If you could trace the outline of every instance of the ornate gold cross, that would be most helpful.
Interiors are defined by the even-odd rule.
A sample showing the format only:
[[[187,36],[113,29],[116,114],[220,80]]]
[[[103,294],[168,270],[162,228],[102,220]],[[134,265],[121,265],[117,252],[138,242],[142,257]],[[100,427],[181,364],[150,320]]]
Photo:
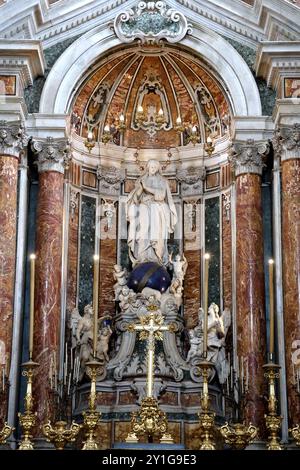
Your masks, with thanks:
[[[172,324],[168,325],[164,325],[164,317],[160,313],[156,313],[158,307],[154,305],[150,305],[148,308],[149,314],[139,316],[140,324],[135,324],[131,323],[128,327],[128,331],[134,332],[135,331],[139,331],[139,340],[147,340],[147,397],[153,397],[154,373],[155,342],[155,340],[163,340],[163,331],[175,331],[176,327]]]

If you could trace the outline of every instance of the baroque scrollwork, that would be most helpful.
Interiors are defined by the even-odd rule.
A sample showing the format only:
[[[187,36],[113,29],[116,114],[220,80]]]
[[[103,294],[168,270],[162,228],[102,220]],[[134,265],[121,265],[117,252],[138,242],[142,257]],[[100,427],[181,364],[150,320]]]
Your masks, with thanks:
[[[68,140],[64,139],[58,139],[56,140],[51,137],[47,137],[46,140],[33,140],[31,145],[33,151],[38,157],[37,163],[39,172],[50,171],[57,171],[64,174],[64,171],[69,165],[71,158],[71,153],[70,144]]]
[[[27,145],[28,141],[28,137],[25,132],[24,124],[20,122],[17,123],[13,122],[8,122],[3,119],[0,123],[0,149],[1,153],[19,157],[20,153]]]
[[[114,24],[114,30],[116,35],[122,42],[129,43],[137,39],[144,43],[157,43],[164,38],[171,43],[175,43],[181,41],[187,34],[192,32],[192,27],[182,13],[174,9],[168,7],[164,1],[148,2],[140,1],[135,9],[129,9],[120,13],[115,19]]]
[[[236,176],[245,173],[262,174],[262,170],[265,165],[263,159],[269,152],[270,146],[269,142],[255,142],[254,139],[249,139],[244,143],[237,143],[232,146],[229,153],[228,159],[235,171]]]
[[[192,167],[177,170],[176,178],[181,184],[182,194],[185,196],[199,194],[203,194],[203,183],[206,177],[206,170],[204,166],[196,168]]]
[[[119,195],[120,188],[120,184],[124,181],[125,177],[125,169],[119,169],[115,167],[109,167],[101,165],[98,165],[97,170],[97,177],[100,182],[100,193],[111,195]]]

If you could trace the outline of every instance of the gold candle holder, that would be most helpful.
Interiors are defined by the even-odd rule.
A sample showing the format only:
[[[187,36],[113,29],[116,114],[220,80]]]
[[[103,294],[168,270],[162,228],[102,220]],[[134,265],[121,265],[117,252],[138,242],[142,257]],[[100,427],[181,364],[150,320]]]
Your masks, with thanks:
[[[289,431],[291,434],[296,443],[296,445],[300,447],[300,426],[299,424],[294,427],[290,429],[289,430]]]
[[[284,448],[280,443],[280,439],[278,435],[281,427],[282,417],[277,415],[277,400],[275,390],[275,379],[279,378],[279,374],[280,366],[276,364],[272,363],[268,363],[263,366],[265,370],[265,376],[268,380],[268,414],[265,415],[265,421],[267,430],[269,433],[267,448],[269,450],[283,450]]]
[[[232,449],[237,450],[243,450],[254,440],[257,435],[258,430],[255,426],[251,424],[247,425],[244,423],[234,423],[229,425],[229,423],[224,423],[226,424],[220,427],[220,432],[225,441],[225,443],[229,445]]]
[[[96,388],[96,381],[98,370],[103,367],[99,361],[94,360],[86,363],[87,369],[87,374],[91,379],[91,385],[89,399],[89,410],[83,413],[84,422],[83,427],[85,431],[85,435],[86,439],[83,443],[82,450],[98,450],[99,448],[97,443],[95,439],[95,431],[99,423],[101,417],[101,413],[96,410],[97,403],[96,401],[97,397]]]
[[[30,360],[27,362],[22,364],[23,370],[21,374],[27,378],[27,385],[26,394],[24,400],[25,406],[25,410],[24,414],[18,413],[20,424],[23,430],[23,433],[19,448],[19,450],[34,450],[33,444],[31,440],[32,436],[32,430],[36,423],[36,413],[33,412],[34,399],[32,393],[32,383],[33,379],[34,371],[39,365],[39,364]]]
[[[209,407],[210,402],[208,390],[208,382],[209,372],[212,367],[211,362],[205,360],[198,364],[203,378],[203,392],[201,398],[201,410],[198,415],[200,420],[200,435],[201,443],[200,450],[215,450],[216,448],[215,441],[214,437],[216,432],[215,419],[215,412],[211,411]]]
[[[5,422],[3,427],[1,431],[0,432],[0,445],[5,444],[8,438],[12,433],[15,429],[14,427],[9,426],[7,422]]]
[[[139,437],[143,435],[147,436],[148,441],[151,441],[155,434],[160,436],[160,443],[171,444],[174,442],[172,436],[168,432],[168,423],[166,413],[160,410],[157,399],[153,397],[147,396],[142,401],[140,411],[132,413],[131,424],[131,431],[125,439],[127,443],[135,443],[139,442]]]
[[[74,442],[82,426],[78,424],[73,421],[69,429],[67,427],[67,421],[57,421],[52,428],[51,421],[47,421],[49,422],[43,425],[43,433],[46,437],[48,442],[52,442],[57,450],[64,450],[65,445],[69,442]]]

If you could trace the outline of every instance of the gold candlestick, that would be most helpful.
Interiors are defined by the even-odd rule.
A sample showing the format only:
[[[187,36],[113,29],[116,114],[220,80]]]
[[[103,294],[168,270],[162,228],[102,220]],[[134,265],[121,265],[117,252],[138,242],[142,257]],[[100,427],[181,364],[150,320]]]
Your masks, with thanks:
[[[55,423],[53,428],[50,421],[43,425],[43,433],[46,437],[48,442],[52,442],[57,450],[64,450],[65,445],[69,442],[74,442],[82,426],[78,424],[73,421],[69,429],[67,427],[67,423],[64,421],[59,421]]]
[[[274,311],[274,261],[273,259],[269,259],[269,294],[270,300],[269,298],[270,308],[270,330],[269,351],[269,357],[271,362],[273,362],[274,348],[274,328],[275,324]]]
[[[93,357],[95,358],[97,353],[97,349],[98,329],[98,303],[99,281],[99,257],[98,255],[94,255],[94,270],[93,291],[93,307],[94,315],[93,336]]]
[[[103,367],[100,362],[95,360],[96,361],[91,361],[86,364],[87,370],[87,374],[91,379],[91,385],[89,399],[89,410],[83,413],[84,422],[83,427],[85,429],[85,433],[86,439],[83,443],[82,450],[98,450],[99,448],[95,438],[95,431],[99,423],[101,417],[101,413],[96,410],[97,404],[96,380],[98,372]]]
[[[203,378],[203,392],[201,398],[201,410],[198,415],[200,419],[200,435],[201,443],[200,450],[214,450],[216,449],[214,436],[216,432],[215,419],[215,413],[209,409],[209,399],[208,386],[209,370],[213,367],[211,362],[204,360],[198,364]]]
[[[205,263],[204,272],[204,315],[203,336],[203,357],[206,358],[207,356],[207,345],[208,323],[208,284],[209,266],[209,262],[210,256],[207,252],[204,256]]]
[[[30,258],[30,314],[29,335],[29,361],[33,360],[32,359],[33,347],[33,343],[34,321],[34,303],[35,281],[35,263],[36,255],[31,253]]]
[[[27,377],[27,386],[26,393],[24,401],[25,405],[25,410],[24,414],[18,413],[20,424],[23,429],[24,433],[20,443],[19,450],[34,450],[33,444],[31,440],[32,436],[31,432],[36,422],[36,413],[32,412],[33,408],[34,401],[32,393],[32,381],[34,373],[35,368],[39,366],[39,364],[32,361],[28,361],[27,363],[23,363],[22,365],[24,369],[22,372],[23,376]]]
[[[275,390],[275,379],[279,378],[279,374],[280,366],[276,364],[272,363],[267,363],[263,367],[266,371],[264,375],[268,380],[268,412],[265,416],[266,427],[269,432],[269,435],[267,447],[268,450],[283,450],[283,447],[280,443],[280,439],[278,435],[281,427],[282,417],[277,415],[277,400]]]
[[[5,444],[8,438],[12,433],[15,429],[15,428],[8,425],[6,421],[1,431],[0,432],[0,445]]]

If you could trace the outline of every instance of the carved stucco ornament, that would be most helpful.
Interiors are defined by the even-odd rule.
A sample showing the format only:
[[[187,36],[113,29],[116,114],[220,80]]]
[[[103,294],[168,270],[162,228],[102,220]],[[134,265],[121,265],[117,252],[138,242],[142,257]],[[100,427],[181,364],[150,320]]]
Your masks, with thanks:
[[[263,159],[269,152],[270,146],[269,142],[256,142],[252,139],[248,139],[245,143],[235,143],[230,150],[228,157],[228,159],[232,167],[234,168],[236,176],[238,176],[245,173],[249,173],[261,175],[262,174],[262,170],[265,165]]]
[[[129,9],[120,13],[115,19],[114,24],[114,31],[118,38],[123,42],[130,43],[137,39],[143,43],[159,43],[162,39],[166,39],[169,43],[175,43],[181,41],[187,34],[192,32],[192,27],[182,13],[174,9],[168,7],[164,1],[151,2],[140,1],[134,9]]]

